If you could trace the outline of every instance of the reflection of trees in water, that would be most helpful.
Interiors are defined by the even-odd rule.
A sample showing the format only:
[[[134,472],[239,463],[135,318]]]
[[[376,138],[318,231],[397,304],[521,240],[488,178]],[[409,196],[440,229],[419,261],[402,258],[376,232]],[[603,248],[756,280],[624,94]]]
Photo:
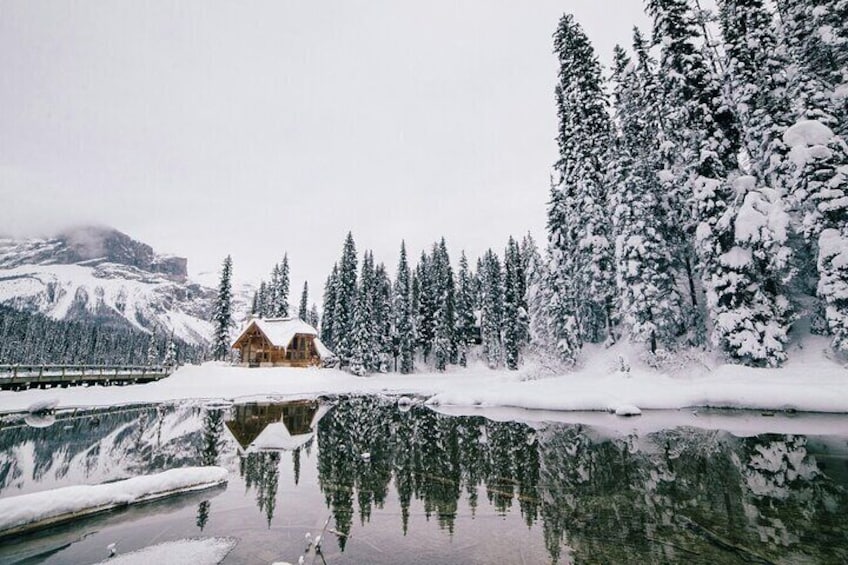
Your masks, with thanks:
[[[199,503],[196,518],[196,524],[198,528],[202,531],[205,527],[208,521],[211,503],[208,499]]]
[[[207,466],[211,466],[216,465],[221,446],[221,438],[223,431],[223,424],[224,414],[222,410],[218,409],[209,409],[205,411],[203,418],[202,433],[201,464]]]
[[[404,413],[396,410],[393,404],[373,398],[355,398],[341,403],[319,423],[318,442],[319,483],[336,522],[336,529],[345,534],[350,533],[355,499],[361,523],[368,520],[373,506],[382,507],[392,478],[399,497],[403,532],[407,533],[410,505],[413,498],[422,502],[427,519],[435,517],[441,527],[450,532],[454,530],[459,500],[465,493],[473,510],[476,506],[478,487],[487,486],[487,494],[500,510],[506,511],[518,495],[521,511],[531,524],[536,515],[535,481],[529,480],[538,475],[538,451],[533,430],[520,424],[494,424],[482,418],[447,418],[420,406]],[[361,454],[370,452],[370,461],[363,460]]]
[[[318,481],[340,532],[348,534],[356,510],[362,523],[368,520],[373,506],[383,507],[390,480],[394,479],[401,510],[401,525],[406,535],[409,524],[409,508],[413,497],[422,503],[427,518],[435,516],[441,528],[454,532],[459,500],[464,496],[474,513],[480,486],[494,509],[505,514],[517,508],[529,527],[541,520],[544,540],[553,561],[561,561],[565,547],[576,561],[593,563],[693,561],[702,562],[800,560],[844,563],[848,558],[848,528],[839,521],[848,509],[845,486],[833,483],[806,449],[805,437],[767,435],[740,439],[727,433],[683,428],[636,437],[600,437],[592,428],[576,425],[551,425],[541,432],[515,422],[498,423],[478,417],[446,417],[419,406],[401,413],[389,402],[373,398],[355,398],[341,403],[319,423]],[[370,463],[361,459],[364,452],[371,453]]]
[[[222,410],[218,409],[206,409],[203,415],[202,424],[202,434],[199,457],[201,466],[212,466],[217,464],[218,458],[221,448],[224,414]],[[205,500],[199,503],[196,518],[196,525],[202,532],[208,520],[211,504],[210,500]]]
[[[247,489],[256,488],[256,500],[259,510],[264,513],[269,528],[274,515],[279,479],[279,466],[281,458],[281,453],[277,451],[265,451],[261,452],[254,452],[239,456],[239,470]]]

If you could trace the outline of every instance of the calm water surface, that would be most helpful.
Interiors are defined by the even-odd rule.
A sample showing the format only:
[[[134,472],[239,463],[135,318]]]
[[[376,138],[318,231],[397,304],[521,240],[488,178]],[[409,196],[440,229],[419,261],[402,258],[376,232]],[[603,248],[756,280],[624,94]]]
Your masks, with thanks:
[[[226,536],[240,540],[224,563],[296,562],[305,549],[305,533],[318,534],[329,518],[322,559],[329,563],[848,563],[848,417],[833,428],[807,435],[776,433],[743,435],[688,426],[639,433],[623,422],[618,429],[584,424],[493,421],[480,416],[447,416],[420,405],[400,407],[390,399],[368,397],[319,402],[251,403],[222,408],[189,403],[64,412],[47,421],[10,415],[0,420],[0,498],[81,483],[91,484],[188,465],[218,464],[231,470],[228,486],[103,515],[34,535],[0,543],[0,563],[88,563],[106,559],[111,542],[123,553],[157,543],[189,537]]]

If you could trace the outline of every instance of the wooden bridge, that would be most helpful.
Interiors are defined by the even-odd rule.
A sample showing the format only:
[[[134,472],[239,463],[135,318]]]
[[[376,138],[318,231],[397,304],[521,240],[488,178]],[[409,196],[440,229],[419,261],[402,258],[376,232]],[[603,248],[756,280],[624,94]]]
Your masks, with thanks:
[[[84,385],[120,385],[153,382],[169,376],[174,368],[159,366],[141,366],[123,365],[117,366],[89,365],[0,365],[0,390],[20,390],[32,388],[48,388]]]

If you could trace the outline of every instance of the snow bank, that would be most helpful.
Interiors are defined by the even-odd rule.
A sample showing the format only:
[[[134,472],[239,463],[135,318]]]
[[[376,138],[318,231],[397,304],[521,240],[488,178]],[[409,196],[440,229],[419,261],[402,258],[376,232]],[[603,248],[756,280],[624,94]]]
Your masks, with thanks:
[[[149,501],[180,493],[208,488],[227,482],[228,471],[220,467],[189,467],[97,485],[78,485],[0,499],[0,536],[13,535],[136,503]]]
[[[268,399],[279,400],[311,398],[323,395],[352,394],[385,394],[429,397],[429,404],[465,406],[499,406],[561,411],[614,411],[616,407],[627,404],[639,407],[643,411],[694,407],[741,408],[771,410],[793,409],[798,411],[848,413],[848,369],[830,358],[828,338],[807,335],[802,341],[790,343],[789,360],[784,367],[773,369],[758,369],[716,362],[701,352],[701,357],[680,352],[673,355],[676,360],[654,368],[641,361],[645,347],[621,342],[613,347],[587,346],[584,351],[585,363],[574,372],[530,380],[525,377],[531,366],[523,371],[491,370],[480,364],[463,369],[452,367],[443,373],[381,374],[360,378],[336,369],[262,368],[233,367],[220,363],[182,367],[170,377],[153,383],[118,387],[73,387],[65,389],[14,391],[0,391],[0,412],[23,411],[39,398],[56,397],[60,408],[110,406],[125,404],[222,399],[242,401]],[[621,357],[632,369],[628,374],[620,373]]]
[[[122,565],[149,565],[153,563],[175,565],[214,565],[220,563],[237,544],[237,540],[230,538],[206,538],[204,539],[185,539],[161,543],[125,554],[119,554],[97,564]]]

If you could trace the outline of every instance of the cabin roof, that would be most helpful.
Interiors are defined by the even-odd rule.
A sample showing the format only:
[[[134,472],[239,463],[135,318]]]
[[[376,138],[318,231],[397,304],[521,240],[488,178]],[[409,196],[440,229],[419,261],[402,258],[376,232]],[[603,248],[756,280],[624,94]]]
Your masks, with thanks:
[[[309,324],[298,318],[294,317],[287,318],[256,318],[249,321],[239,334],[232,346],[235,347],[248,330],[255,325],[274,347],[287,347],[295,335],[299,334],[312,336],[317,338],[318,334],[317,330]],[[319,347],[319,355],[325,356]],[[327,348],[322,345],[323,349],[328,352]]]

